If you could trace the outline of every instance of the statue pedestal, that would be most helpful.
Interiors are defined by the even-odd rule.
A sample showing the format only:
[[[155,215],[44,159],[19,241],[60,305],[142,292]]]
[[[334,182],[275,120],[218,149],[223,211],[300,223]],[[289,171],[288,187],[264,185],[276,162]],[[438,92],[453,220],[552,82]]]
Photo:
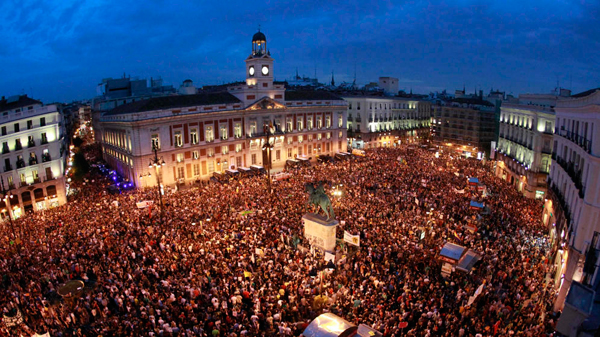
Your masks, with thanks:
[[[307,213],[301,218],[304,226],[304,235],[308,240],[312,246],[331,253],[334,252],[336,243],[336,229],[339,223],[337,220],[333,219],[327,220],[326,217],[317,214]]]

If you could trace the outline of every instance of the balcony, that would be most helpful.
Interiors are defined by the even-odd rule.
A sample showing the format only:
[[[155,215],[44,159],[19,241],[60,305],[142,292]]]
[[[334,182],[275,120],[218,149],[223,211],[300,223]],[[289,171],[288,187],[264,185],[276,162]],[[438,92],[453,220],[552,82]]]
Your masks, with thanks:
[[[8,154],[10,151],[8,147],[6,146],[2,148],[2,154]]]
[[[37,158],[38,157],[30,157],[29,160],[29,165],[36,165],[38,163]]]
[[[20,187],[23,187],[28,186],[28,183],[25,181],[21,181],[20,183]]]
[[[559,135],[563,137],[568,139],[579,146],[585,151],[588,153],[591,153],[591,141],[582,136],[570,131],[561,129]]]
[[[4,172],[7,172],[13,170],[12,165],[8,164],[9,165],[4,166]]]
[[[356,118],[356,122],[359,123],[362,121],[361,117],[360,116]]]
[[[42,162],[47,162],[51,161],[51,157],[49,153],[45,153],[47,154],[42,154]]]
[[[17,142],[15,145],[15,150],[22,150],[23,148],[20,142]]]
[[[33,179],[33,183],[41,183],[41,179],[42,178],[38,177]]]
[[[29,140],[28,143],[28,148],[31,148],[36,146],[35,141],[33,140]]]
[[[47,138],[42,138],[41,140],[41,144],[43,145],[48,144],[48,142]]]
[[[583,198],[585,194],[585,189],[583,185],[582,176],[582,170],[577,170],[575,166],[572,162],[568,162],[561,157],[557,157],[555,160],[559,165],[569,176],[577,189],[578,189],[580,198]]]
[[[24,160],[22,159],[19,160],[18,159],[16,165],[18,169],[20,168],[24,168],[26,166]]]
[[[352,116],[348,116],[347,119],[347,121],[353,121],[353,117]]]
[[[8,185],[9,191],[11,189],[15,189],[15,187],[14,183],[9,183]]]
[[[45,181],[50,181],[56,179],[56,178],[52,176],[54,175],[47,175],[44,180]]]

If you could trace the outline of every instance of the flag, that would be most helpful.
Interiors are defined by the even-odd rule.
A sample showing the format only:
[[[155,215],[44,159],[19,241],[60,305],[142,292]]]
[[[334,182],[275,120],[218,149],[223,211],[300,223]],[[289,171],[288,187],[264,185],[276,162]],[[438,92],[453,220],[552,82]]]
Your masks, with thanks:
[[[244,271],[244,277],[247,278],[251,277],[252,274],[250,272],[246,271]]]

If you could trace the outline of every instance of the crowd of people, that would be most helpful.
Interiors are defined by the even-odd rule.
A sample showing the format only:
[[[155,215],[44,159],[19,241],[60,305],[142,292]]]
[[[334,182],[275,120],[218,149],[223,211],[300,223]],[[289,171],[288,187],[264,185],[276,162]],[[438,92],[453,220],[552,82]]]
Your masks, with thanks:
[[[542,203],[525,198],[492,173],[488,165],[448,153],[437,156],[431,150],[404,147],[367,150],[366,157],[296,169],[288,179],[273,183],[273,194],[268,194],[265,176],[231,180],[228,184],[202,183],[177,191],[166,191],[160,208],[156,188],[139,189],[115,195],[106,192],[110,181],[92,172],[85,182],[70,186],[81,191],[64,206],[32,214],[14,222],[26,234],[21,244],[15,244],[8,223],[1,224],[0,267],[0,308],[6,318],[19,313],[24,321],[13,326],[0,325],[0,334],[29,336],[46,332],[53,336],[299,336],[314,317],[329,311],[355,324],[367,324],[387,336],[552,336],[553,326],[551,308],[554,292],[545,279],[551,271],[548,240],[541,222]],[[324,182],[339,223],[337,237],[342,239],[344,231],[360,235],[360,248],[338,241],[335,270],[328,269],[322,255],[303,238],[302,215],[317,209],[307,205],[306,183]],[[448,241],[478,252],[483,258],[471,272],[456,271],[444,278],[441,273],[440,249]],[[83,281],[84,290],[65,299],[57,294],[62,286],[73,279]],[[486,187],[486,195],[468,186],[467,177],[477,177]],[[486,207],[483,213],[468,206],[471,199],[482,200]],[[156,200],[150,208],[138,208],[137,201]],[[470,305],[468,300],[482,284],[484,289]],[[330,193],[333,188],[343,191],[334,196]]]

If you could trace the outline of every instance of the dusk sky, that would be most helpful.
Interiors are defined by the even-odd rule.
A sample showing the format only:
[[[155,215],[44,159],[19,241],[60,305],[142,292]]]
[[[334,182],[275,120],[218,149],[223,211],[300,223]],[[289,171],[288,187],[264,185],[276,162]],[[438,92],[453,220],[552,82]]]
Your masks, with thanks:
[[[353,80],[355,65],[358,84],[362,85],[385,75],[400,78],[400,88],[420,93],[447,89],[451,92],[466,85],[467,91],[498,89],[511,93],[545,93],[555,88],[558,79],[562,87],[571,88],[574,93],[600,86],[600,1],[471,1],[459,0],[420,2],[416,1],[216,1],[24,1],[9,0],[0,2],[0,96],[9,96],[23,93],[46,102],[79,100],[96,96],[96,85],[108,77],[118,78],[125,74],[141,78],[162,77],[165,83],[177,87],[189,77],[197,86],[244,80],[244,60],[250,53],[251,39],[260,24],[275,63],[274,72],[276,80],[291,79],[297,67],[300,74],[313,77],[316,71],[319,81],[329,82],[334,70],[336,83]]]

